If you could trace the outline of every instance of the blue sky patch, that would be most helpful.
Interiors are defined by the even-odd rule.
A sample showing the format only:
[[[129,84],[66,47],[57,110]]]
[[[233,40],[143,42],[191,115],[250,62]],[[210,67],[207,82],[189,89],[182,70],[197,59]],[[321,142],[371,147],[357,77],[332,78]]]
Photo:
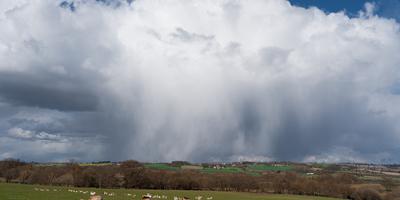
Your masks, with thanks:
[[[376,7],[376,14],[383,17],[392,18],[399,20],[400,18],[400,0],[288,0],[294,5],[299,6],[307,8],[313,6],[317,7],[322,10],[326,12],[335,12],[344,11],[350,16],[357,16],[358,12],[364,8],[364,4],[368,2],[374,3]]]

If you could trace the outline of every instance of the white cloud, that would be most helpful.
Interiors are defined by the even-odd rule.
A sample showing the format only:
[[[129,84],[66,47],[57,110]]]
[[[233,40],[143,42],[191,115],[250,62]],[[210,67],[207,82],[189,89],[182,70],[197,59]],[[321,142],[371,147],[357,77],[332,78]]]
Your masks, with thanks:
[[[60,135],[48,134],[50,133],[43,132],[39,132],[38,134],[37,132],[36,138],[40,139],[49,140],[59,140],[61,139]]]
[[[8,134],[12,137],[26,139],[32,139],[34,137],[34,133],[30,132],[32,131],[22,129],[20,128],[12,128],[8,130]]]
[[[41,126],[17,122],[29,128],[13,132],[33,138],[52,138],[51,132],[42,131],[50,123],[52,128],[80,134],[97,134],[109,139],[103,143],[106,158],[117,159],[137,158],[143,160],[199,160],[240,158],[256,158],[306,160],[321,153],[328,158],[334,148],[344,147],[367,160],[383,152],[394,160],[400,160],[394,150],[399,141],[399,126],[398,95],[389,91],[399,81],[400,47],[399,23],[374,15],[374,5],[369,3],[359,17],[351,18],[343,13],[325,13],[315,8],[306,9],[292,6],[285,0],[223,1],[192,1],[174,0],[166,2],[153,0],[136,0],[132,5],[108,6],[91,1],[79,1],[74,12],[60,7],[53,1],[32,0],[19,9],[5,14],[6,7],[0,5],[4,18],[0,23],[0,96],[12,106],[45,109],[46,115],[11,114],[5,121],[19,116]],[[69,116],[85,116],[83,121],[73,120]],[[150,145],[153,151],[144,151]],[[55,120],[52,116],[62,116]]]
[[[365,11],[360,11],[360,16],[363,17],[371,17],[373,16],[375,11],[376,11],[376,7],[375,3],[371,2],[373,3],[369,2],[366,2],[364,5]]]
[[[67,140],[67,139],[55,134],[51,134],[41,131],[42,132],[37,132],[29,130],[25,130],[21,128],[15,127],[8,130],[8,135],[12,137],[21,139],[40,140],[54,140],[56,141]]]

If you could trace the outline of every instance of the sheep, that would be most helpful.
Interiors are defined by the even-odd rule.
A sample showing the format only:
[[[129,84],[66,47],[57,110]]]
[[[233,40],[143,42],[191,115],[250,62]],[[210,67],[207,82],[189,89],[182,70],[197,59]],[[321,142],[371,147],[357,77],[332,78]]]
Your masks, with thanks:
[[[145,195],[143,195],[142,198],[142,200],[150,200],[151,199],[151,195],[149,194]]]
[[[103,198],[102,197],[98,195],[99,196],[91,196],[89,200],[103,200]]]

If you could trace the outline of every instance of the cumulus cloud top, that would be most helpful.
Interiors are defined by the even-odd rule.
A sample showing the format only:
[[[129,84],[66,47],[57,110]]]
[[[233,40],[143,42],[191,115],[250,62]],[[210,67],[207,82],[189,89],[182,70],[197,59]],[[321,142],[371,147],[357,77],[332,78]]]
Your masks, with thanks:
[[[83,160],[116,160],[132,158],[147,161],[187,160],[191,161],[238,160],[352,161],[387,162],[398,162],[399,124],[399,85],[400,43],[399,24],[394,20],[383,18],[374,14],[374,4],[368,4],[358,17],[351,18],[344,13],[325,13],[316,8],[306,9],[294,6],[285,0],[270,0],[242,1],[238,0],[188,1],[177,0],[169,1],[148,0],[126,1],[105,1],[83,0],[78,1],[22,0],[0,4],[0,112],[0,157],[20,157],[24,159],[57,160],[73,158]]]

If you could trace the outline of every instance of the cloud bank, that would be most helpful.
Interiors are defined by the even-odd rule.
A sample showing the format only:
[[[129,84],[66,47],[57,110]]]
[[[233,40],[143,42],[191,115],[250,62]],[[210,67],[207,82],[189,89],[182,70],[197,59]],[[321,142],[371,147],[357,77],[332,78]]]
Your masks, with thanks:
[[[357,17],[350,17],[343,13],[325,13],[317,8],[306,9],[294,6],[285,0],[257,0],[253,1],[227,0],[192,1],[174,0],[101,1],[87,0],[63,1],[39,0],[20,0],[0,3],[0,120],[0,158],[16,157],[28,160],[46,161],[76,159],[85,161],[135,159],[146,161],[188,160],[192,161],[279,160],[340,162],[344,161],[399,162],[400,72],[400,38],[399,25],[396,21],[374,15],[374,4],[367,4]]]

